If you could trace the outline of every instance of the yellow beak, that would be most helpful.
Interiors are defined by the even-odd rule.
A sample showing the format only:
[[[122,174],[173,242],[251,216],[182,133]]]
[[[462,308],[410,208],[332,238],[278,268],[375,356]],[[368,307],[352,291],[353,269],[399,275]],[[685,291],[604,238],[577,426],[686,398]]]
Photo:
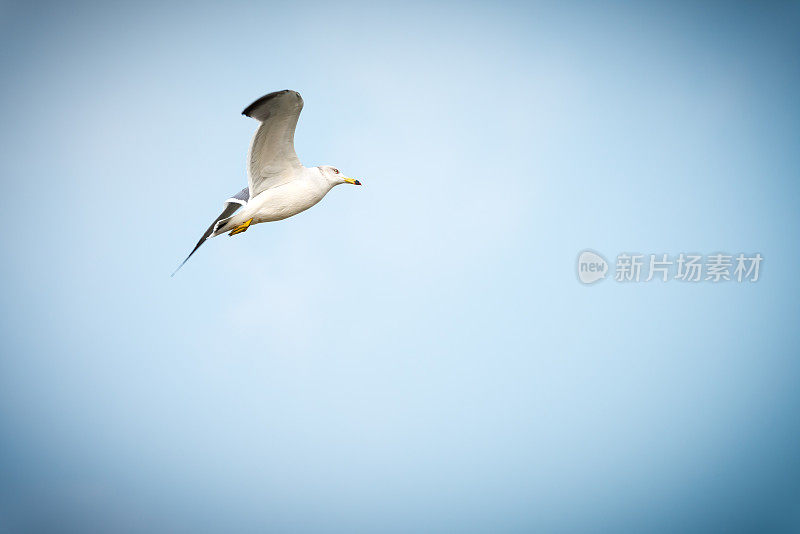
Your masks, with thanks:
[[[355,185],[362,185],[360,181],[352,178],[347,177],[343,177],[344,181],[350,184]]]

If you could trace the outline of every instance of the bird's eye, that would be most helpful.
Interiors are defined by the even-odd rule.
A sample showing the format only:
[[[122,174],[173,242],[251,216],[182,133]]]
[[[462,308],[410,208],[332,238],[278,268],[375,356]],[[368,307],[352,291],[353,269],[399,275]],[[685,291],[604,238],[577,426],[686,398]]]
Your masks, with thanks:
[[[335,174],[339,174],[341,172],[338,169],[334,168],[332,169]]]

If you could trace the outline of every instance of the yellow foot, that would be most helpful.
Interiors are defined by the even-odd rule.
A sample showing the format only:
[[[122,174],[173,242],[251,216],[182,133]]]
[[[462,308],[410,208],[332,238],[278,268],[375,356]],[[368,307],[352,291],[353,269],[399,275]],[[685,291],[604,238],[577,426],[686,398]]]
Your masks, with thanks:
[[[232,236],[246,231],[250,225],[253,219],[254,218],[251,218],[244,223],[231,230],[230,233],[227,235]]]

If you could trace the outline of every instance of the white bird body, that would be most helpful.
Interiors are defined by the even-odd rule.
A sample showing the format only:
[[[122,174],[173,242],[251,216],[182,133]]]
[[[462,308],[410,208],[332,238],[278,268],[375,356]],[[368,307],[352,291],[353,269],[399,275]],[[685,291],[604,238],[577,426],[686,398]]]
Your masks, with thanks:
[[[342,175],[337,168],[326,166],[307,168],[302,165],[294,150],[294,134],[297,122],[304,103],[298,92],[287,90],[267,94],[255,101],[241,113],[261,122],[253,137],[248,153],[248,187],[226,200],[224,210],[206,231],[190,254],[173,274],[184,265],[196,250],[208,239],[227,232],[233,235],[243,233],[253,224],[283,220],[308,209],[318,203],[334,186],[345,183],[361,185],[359,181]]]
[[[251,224],[279,221],[303,212],[318,203],[335,186],[323,174],[319,168],[304,168],[295,173],[288,182],[260,193],[256,197],[249,200],[246,205],[214,232],[214,236],[230,231],[251,219]]]

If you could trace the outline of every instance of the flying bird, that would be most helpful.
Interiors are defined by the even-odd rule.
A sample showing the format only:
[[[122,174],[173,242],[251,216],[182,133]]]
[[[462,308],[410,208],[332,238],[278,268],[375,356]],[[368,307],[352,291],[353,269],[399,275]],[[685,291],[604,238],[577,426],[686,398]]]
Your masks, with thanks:
[[[301,164],[294,150],[294,133],[304,101],[298,92],[290,90],[284,90],[265,95],[246,107],[242,114],[261,122],[251,141],[248,156],[248,186],[226,200],[224,210],[205,232],[189,255],[172,274],[178,271],[207,239],[226,233],[232,236],[245,232],[254,224],[281,220],[295,215],[315,205],[336,185],[344,184],[361,185],[360,181],[343,175],[337,168],[331,166],[305,167]]]

